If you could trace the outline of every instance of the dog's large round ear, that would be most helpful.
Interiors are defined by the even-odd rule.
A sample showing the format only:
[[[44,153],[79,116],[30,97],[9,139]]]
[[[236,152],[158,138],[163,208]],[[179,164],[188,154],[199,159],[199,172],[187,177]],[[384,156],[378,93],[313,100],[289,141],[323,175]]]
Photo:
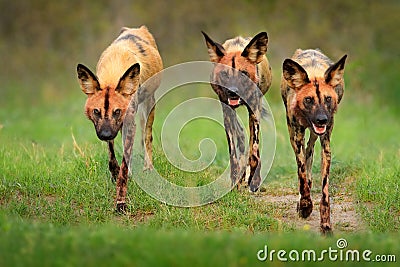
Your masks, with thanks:
[[[340,60],[331,66],[327,69],[324,75],[325,81],[328,84],[333,87],[338,96],[338,103],[340,103],[344,93],[344,68],[347,55],[344,55]]]
[[[326,83],[329,84],[334,87],[335,86],[340,83],[343,79],[345,62],[347,57],[347,55],[344,55],[339,61],[329,67],[326,71],[324,76],[325,80]]]
[[[131,94],[135,93],[139,85],[140,70],[140,66],[139,63],[135,63],[129,68],[127,70],[120,79],[115,91],[127,97],[133,95]]]
[[[290,88],[297,89],[299,89],[306,84],[310,83],[307,72],[306,72],[302,66],[293,60],[291,59],[286,59],[283,63],[283,76]]]
[[[261,62],[268,49],[268,34],[265,32],[261,32],[254,37],[252,39],[248,44],[243,51],[241,55],[242,56],[246,58],[251,62],[255,64],[257,64]]]
[[[82,64],[78,64],[77,66],[77,70],[78,80],[80,84],[80,86],[83,92],[88,95],[91,95],[101,90],[99,82],[95,74],[92,73],[87,67]]]
[[[222,45],[218,43],[213,41],[206,33],[202,31],[202,33],[205,39],[207,47],[208,47],[208,53],[212,62],[214,62],[218,63],[222,57],[226,55],[226,52]]]

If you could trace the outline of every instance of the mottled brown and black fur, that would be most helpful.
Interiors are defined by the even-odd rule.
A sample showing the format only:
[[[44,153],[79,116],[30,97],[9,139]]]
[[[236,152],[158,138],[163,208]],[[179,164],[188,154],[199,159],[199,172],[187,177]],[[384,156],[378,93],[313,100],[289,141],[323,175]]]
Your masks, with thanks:
[[[312,167],[315,141],[319,138],[321,145],[321,162],[322,196],[320,203],[320,226],[323,233],[330,232],[332,228],[330,220],[329,183],[329,176],[331,160],[330,138],[334,123],[334,115],[343,96],[344,90],[344,78],[343,80],[345,62],[347,55],[343,56],[338,62],[334,63],[319,50],[302,50],[298,49],[291,59],[286,59],[283,64],[283,75],[281,83],[281,94],[286,110],[287,123],[290,137],[290,141],[296,157],[298,172],[300,199],[298,206],[298,212],[301,217],[306,218],[311,214],[313,206],[310,193],[312,185]],[[306,148],[305,141],[305,132],[307,128],[310,132],[310,136]]]
[[[203,32],[211,62],[220,63],[215,65],[211,77],[211,86],[218,96],[222,104],[225,129],[229,146],[232,184],[237,184],[240,180],[245,186],[249,186],[251,191],[256,191],[260,185],[261,181],[260,169],[261,167],[259,147],[259,135],[262,104],[262,97],[268,90],[271,84],[272,78],[271,69],[266,55],[268,44],[268,36],[266,32],[262,32],[258,34],[253,38],[247,38],[237,37],[227,40],[222,45],[212,40],[208,35]],[[243,154],[244,150],[244,143],[243,130],[237,120],[235,109],[242,105],[246,106],[249,113],[250,143],[246,172],[239,169],[241,160],[238,156]]]
[[[145,169],[152,169],[152,126],[154,118],[154,92],[158,87],[160,81],[152,78],[150,82],[146,82],[146,86],[140,86],[151,77],[163,69],[163,65],[154,38],[145,26],[138,28],[122,28],[120,34],[114,41],[102,54],[97,64],[96,75],[83,65],[78,63],[77,69],[78,79],[82,90],[88,97],[85,106],[85,113],[88,119],[92,121],[99,139],[108,143],[109,157],[109,168],[113,181],[116,181],[117,192],[116,201],[117,210],[121,211],[125,209],[126,188],[128,176],[128,166],[130,158],[131,142],[124,142],[124,154],[120,168],[114,152],[114,139],[122,127],[131,98],[135,98],[131,105],[129,117],[136,115],[136,102],[142,106],[146,115],[141,118],[141,122],[143,134],[142,136],[145,147]]]

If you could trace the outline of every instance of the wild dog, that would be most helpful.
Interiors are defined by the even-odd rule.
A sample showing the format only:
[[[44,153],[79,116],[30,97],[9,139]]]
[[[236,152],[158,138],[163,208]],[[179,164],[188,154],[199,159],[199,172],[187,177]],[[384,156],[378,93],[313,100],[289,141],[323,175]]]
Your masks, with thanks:
[[[262,32],[251,38],[236,37],[225,41],[222,45],[212,40],[206,33],[202,32],[204,36],[211,62],[218,63],[214,67],[211,77],[211,85],[216,94],[217,94],[222,106],[224,121],[224,125],[228,142],[230,156],[231,178],[232,184],[248,186],[253,193],[259,188],[261,181],[261,176],[260,171],[261,167],[259,147],[259,126],[262,108],[262,97],[268,90],[271,85],[272,77],[270,65],[266,56],[268,45],[268,36],[266,32]],[[240,178],[239,161],[237,148],[244,151],[244,139],[240,138],[242,129],[237,121],[235,109],[242,105],[246,106],[249,114],[250,144],[246,171]]]
[[[127,110],[132,98],[136,98],[132,105],[136,103],[141,104],[144,110],[143,114],[149,114],[146,123],[144,115],[141,119],[142,137],[145,147],[145,169],[152,169],[152,126],[154,119],[154,92],[158,88],[160,81],[156,80],[146,84],[146,87],[141,86],[147,80],[155,74],[162,70],[163,64],[154,38],[144,25],[139,28],[131,28],[123,27],[119,35],[101,55],[96,68],[96,75],[82,64],[78,64],[77,69],[78,79],[82,90],[87,96],[85,107],[85,113],[88,119],[93,123],[98,138],[108,143],[109,159],[109,168],[112,179],[116,184],[116,205],[117,211],[124,211],[126,207],[126,197],[129,159],[124,154],[120,168],[114,150],[114,139],[122,127]],[[124,150],[131,149],[125,145]]]
[[[281,94],[286,110],[286,115],[291,144],[295,154],[298,168],[299,191],[301,196],[298,205],[299,216],[306,218],[311,214],[313,207],[310,192],[312,185],[312,167],[315,141],[319,138],[321,145],[321,162],[322,196],[320,203],[320,228],[323,233],[327,233],[331,231],[330,215],[329,186],[329,178],[331,159],[330,138],[334,123],[334,115],[343,96],[344,90],[344,68],[347,55],[344,55],[338,62],[334,63],[319,50],[305,50],[297,49],[292,58],[293,59],[285,59],[283,63],[283,73],[281,83]],[[305,143],[305,132],[307,128],[310,132],[310,136],[306,148]]]

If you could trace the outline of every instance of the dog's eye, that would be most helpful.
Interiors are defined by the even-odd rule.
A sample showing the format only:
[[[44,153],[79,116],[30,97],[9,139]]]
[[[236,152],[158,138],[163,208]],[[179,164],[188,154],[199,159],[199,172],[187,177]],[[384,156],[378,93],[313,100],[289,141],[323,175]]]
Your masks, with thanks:
[[[100,116],[101,114],[100,110],[96,108],[94,109],[93,110],[93,114],[96,116]]]
[[[304,103],[310,105],[308,104],[313,104],[313,98],[311,97],[305,97],[304,102]]]
[[[247,71],[243,70],[242,69],[241,73],[246,76],[249,77],[249,73]]]
[[[330,96],[326,96],[325,99],[327,103],[330,103],[332,99],[332,97]]]
[[[117,117],[118,115],[119,117],[121,113],[121,109],[117,109],[113,111],[113,115]]]

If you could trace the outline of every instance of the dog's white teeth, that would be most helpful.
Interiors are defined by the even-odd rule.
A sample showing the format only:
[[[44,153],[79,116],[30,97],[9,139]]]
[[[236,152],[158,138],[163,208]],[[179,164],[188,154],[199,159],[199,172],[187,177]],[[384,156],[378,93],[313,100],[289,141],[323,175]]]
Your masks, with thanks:
[[[239,105],[240,101],[240,99],[234,99],[228,98],[228,104],[234,106]]]
[[[327,126],[326,128],[326,125],[322,126],[317,126],[314,124],[312,124],[314,131],[318,134],[324,134],[326,130]]]

